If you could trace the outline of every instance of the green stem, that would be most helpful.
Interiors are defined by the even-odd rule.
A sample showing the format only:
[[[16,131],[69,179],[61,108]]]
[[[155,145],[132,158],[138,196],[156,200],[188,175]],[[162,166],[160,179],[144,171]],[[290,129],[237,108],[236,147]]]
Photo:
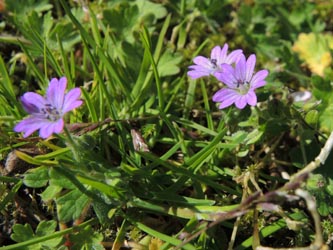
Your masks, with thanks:
[[[78,161],[79,161],[80,158],[78,154],[78,149],[76,144],[72,137],[70,132],[69,131],[65,125],[64,129],[64,133],[65,131],[67,141],[69,144],[72,150],[74,157],[75,160]]]

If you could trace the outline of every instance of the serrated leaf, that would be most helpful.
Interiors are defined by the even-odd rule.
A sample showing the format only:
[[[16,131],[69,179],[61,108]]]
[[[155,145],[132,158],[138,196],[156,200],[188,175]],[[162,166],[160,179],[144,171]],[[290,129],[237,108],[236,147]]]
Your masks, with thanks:
[[[51,185],[47,187],[41,194],[42,195],[40,195],[43,200],[44,201],[46,202],[55,198],[56,198],[56,195],[60,193],[60,192],[63,188],[59,186],[53,185]]]
[[[34,245],[33,240],[36,238],[52,235],[55,232],[57,225],[56,221],[41,221],[38,225],[36,229],[36,233],[34,234],[30,225],[28,224],[23,225],[19,224],[15,224],[13,227],[13,233],[10,237],[17,242],[22,242],[29,241],[32,243],[24,247],[18,248],[14,248],[17,249],[27,250],[42,249],[49,249],[53,247],[56,247],[62,240],[62,236],[55,236],[54,238],[40,242],[38,240]]]
[[[52,9],[53,5],[48,3],[50,2],[47,0],[12,0],[10,1],[6,1],[6,10],[14,13],[20,17],[16,18],[21,22],[26,22],[26,20],[31,12],[34,11],[38,13],[39,13]]]
[[[305,121],[310,125],[314,127],[316,127],[319,120],[319,112],[316,110],[311,110],[306,114],[305,119]]]
[[[314,191],[320,189],[322,187],[321,183],[324,184],[325,184],[325,180],[323,176],[320,174],[315,174],[311,176],[308,180],[306,184],[307,189],[310,191]]]
[[[13,227],[13,233],[10,238],[17,242],[21,242],[29,240],[33,238],[34,236],[33,230],[29,224],[21,225],[23,224],[15,224]]]
[[[330,178],[328,178],[328,186],[327,184],[326,189],[329,195],[333,197],[333,180]]]
[[[313,92],[314,97],[321,102],[318,106],[317,108],[319,113],[319,121],[321,130],[325,131],[330,132],[333,130],[333,96],[332,87],[330,81],[331,80],[323,79],[321,78],[317,76],[318,77],[313,77],[311,78],[313,87],[314,87]]]
[[[310,34],[301,33],[293,46],[293,50],[298,53],[300,58],[305,61],[310,70],[314,73],[320,76],[324,76],[324,70],[331,65],[332,59],[330,49],[333,49],[333,36],[329,34],[322,34],[308,33]]]
[[[45,235],[50,235],[55,232],[57,226],[57,222],[52,220],[50,221],[41,221],[37,227],[35,234],[36,234],[36,237],[47,236]],[[41,244],[48,247],[54,247],[58,245],[62,240],[62,238],[61,236],[56,238],[42,242]]]
[[[121,4],[116,8],[108,9],[104,10],[103,14],[106,25],[109,25],[112,31],[116,33],[118,38],[122,38],[126,40],[128,42],[132,44],[135,40],[132,31],[133,33],[132,28],[138,20],[139,11],[137,6],[131,6],[127,4]]]
[[[166,16],[167,12],[165,8],[162,4],[155,3],[145,0],[139,0],[141,1],[127,2],[116,4],[111,8],[105,9],[103,13],[103,19],[105,23],[109,26],[113,32],[117,34],[116,37],[121,41],[126,41],[132,44],[135,42],[135,38],[134,34],[140,27],[144,23],[148,27],[153,27],[153,25],[157,20]]]
[[[329,132],[333,131],[333,99],[332,97],[332,102],[327,105],[322,112],[319,118],[320,125],[322,130]]]
[[[60,187],[68,189],[75,189],[75,185],[68,179],[66,178],[57,171],[52,168],[51,168],[49,172],[50,180],[50,185],[60,186]]]
[[[45,166],[40,167],[36,168],[30,170],[24,174],[24,179],[23,181],[26,186],[36,188],[44,187],[47,183],[49,180],[49,176],[48,171],[49,173],[49,168]]]
[[[78,33],[73,27],[71,23],[65,22],[57,22],[52,30],[49,35],[49,40],[48,44],[50,48],[55,49],[59,49],[59,47],[57,44],[57,36],[62,38],[61,39],[61,40],[64,51],[70,51],[76,43],[80,42],[80,37]]]
[[[67,222],[79,218],[83,210],[88,204],[90,202],[90,198],[88,197],[79,190],[75,189],[64,195],[56,200],[57,207],[59,220],[62,222]]]
[[[55,230],[57,225],[56,221],[50,220],[52,221],[41,221],[38,225],[36,229],[36,236],[41,237],[39,236],[44,236],[53,233]]]
[[[105,203],[97,201],[94,201],[93,203],[93,207],[96,214],[100,222],[100,223],[105,224],[108,219],[108,213],[110,210],[112,206],[109,205]]]
[[[318,202],[317,200],[318,211],[321,216],[325,216],[329,215],[330,211],[328,203],[327,205],[326,202],[322,201],[320,201]]]
[[[75,244],[71,245],[71,250],[92,249],[100,250],[104,250],[104,247],[100,244],[103,239],[103,235],[99,233],[90,227],[92,226],[87,226],[82,231],[81,229],[79,234],[71,234],[70,237],[70,241]]]
[[[167,11],[165,7],[161,4],[157,3],[154,3],[150,1],[144,0],[139,0],[135,1],[135,3],[138,7],[139,11],[139,15],[141,18],[145,18],[147,16],[152,15],[156,18],[154,19],[159,19],[164,17],[167,15]]]
[[[181,61],[182,60],[182,56],[179,54],[171,53],[170,51],[166,50],[160,58],[157,66],[160,77],[164,76],[168,76],[173,75],[179,73],[180,69],[178,65]]]

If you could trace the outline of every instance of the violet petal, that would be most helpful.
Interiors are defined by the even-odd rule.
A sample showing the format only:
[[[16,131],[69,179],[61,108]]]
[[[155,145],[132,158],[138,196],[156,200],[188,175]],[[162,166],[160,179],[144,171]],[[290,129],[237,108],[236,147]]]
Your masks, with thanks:
[[[65,92],[67,84],[67,78],[65,77],[63,77],[58,80],[59,79],[55,78],[51,79],[47,92],[46,97],[47,99],[50,103],[51,104],[59,110],[61,110],[63,105]]]

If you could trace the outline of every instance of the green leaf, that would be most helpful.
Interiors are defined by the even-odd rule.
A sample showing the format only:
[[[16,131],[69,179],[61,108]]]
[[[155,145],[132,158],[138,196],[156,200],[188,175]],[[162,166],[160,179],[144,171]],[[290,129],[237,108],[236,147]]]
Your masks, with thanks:
[[[328,204],[324,201],[320,200],[321,201],[317,201],[317,207],[318,211],[321,216],[327,216],[330,214],[330,210],[333,210],[332,209],[332,208],[330,209],[330,207],[331,206],[328,206],[333,204]]]
[[[317,76],[313,76],[315,77],[312,77],[313,93],[317,100],[321,100],[321,102],[318,107],[320,128],[325,131],[330,133],[333,129],[333,93],[331,84],[329,79],[323,79]]]
[[[67,178],[66,179],[63,175],[53,168],[51,168],[49,172],[50,178],[50,185],[53,185],[68,189],[75,189],[75,185]]]
[[[305,121],[310,125],[315,128],[316,128],[319,121],[319,112],[316,110],[310,110],[305,116]]]
[[[328,178],[328,186],[327,184],[326,189],[329,195],[333,197],[333,180],[330,178]]]
[[[36,237],[40,237],[53,234],[55,231],[57,226],[57,222],[52,220],[50,221],[41,221],[38,225],[36,231]],[[54,247],[58,245],[62,240],[62,237],[57,237],[59,238],[56,238],[42,242],[42,245],[49,247]]]
[[[15,153],[17,156],[19,158],[27,162],[28,163],[35,165],[44,165],[42,164],[54,165],[58,162],[54,161],[46,160],[39,160],[38,158],[32,157],[29,155],[25,153],[18,150],[16,150]]]
[[[53,7],[52,5],[48,3],[50,1],[46,0],[12,0],[10,1],[6,1],[6,9],[7,11],[15,13],[18,17],[17,18],[19,22],[26,22],[29,15],[30,14],[34,11],[40,14],[41,12],[49,10]]]
[[[94,188],[107,195],[114,198],[120,198],[120,196],[116,188],[112,186],[102,182],[94,180],[91,178],[89,178],[81,176],[77,176],[77,178],[81,183],[89,185]]]
[[[174,75],[178,73],[179,73],[180,69],[178,65],[182,60],[182,58],[181,54],[179,54],[173,53],[168,50],[166,50],[162,55],[158,62],[157,68],[159,73],[160,77]]]
[[[103,235],[101,233],[97,232],[90,226],[86,226],[85,228],[80,230],[80,233],[76,234],[71,234],[70,237],[70,242],[74,243],[72,247],[71,245],[71,250],[93,249],[96,250],[102,250],[106,249],[100,244],[103,239]]]
[[[252,144],[253,144],[259,141],[264,133],[264,132],[257,129],[255,129],[247,135],[246,142],[247,145]]]
[[[42,195],[40,195],[43,200],[44,201],[46,202],[55,198],[56,198],[56,197],[60,192],[63,188],[59,186],[55,185],[50,185],[40,194]]]
[[[24,174],[24,179],[23,181],[26,186],[36,188],[44,187],[47,183],[49,180],[49,168],[45,166],[41,166],[33,169],[31,169]]]
[[[94,201],[93,203],[93,207],[96,214],[100,222],[101,223],[103,224],[107,222],[108,220],[108,215],[109,211],[114,207],[110,205],[109,205],[105,202]]]
[[[320,125],[321,129],[325,131],[325,132],[329,132],[333,131],[333,95],[329,103],[326,107],[322,106],[322,111],[319,118]]]
[[[318,189],[321,189],[325,183],[326,182],[324,176],[320,174],[314,174],[310,176],[306,184],[307,189],[310,191],[318,191]]]
[[[161,4],[152,2],[147,0],[136,0],[135,3],[138,7],[139,11],[139,14],[140,18],[144,19],[144,17],[147,21],[147,17],[151,15],[154,15],[155,19],[159,19],[164,17],[167,15],[167,11],[165,7]]]
[[[11,236],[12,239],[17,242],[21,242],[29,240],[34,237],[34,234],[32,229],[30,225],[28,224],[23,225],[21,224],[15,224],[13,227],[13,233]]]
[[[104,20],[106,26],[110,26],[112,30],[120,41],[123,40],[133,44],[135,41],[135,32],[140,29],[140,27],[142,24],[153,29],[153,25],[157,20],[166,16],[167,12],[165,8],[162,4],[155,3],[145,0],[140,0],[132,3],[124,2],[117,4],[112,8],[105,9],[103,13]]]
[[[90,201],[90,198],[88,197],[80,191],[78,190],[72,190],[66,194],[61,197],[56,199],[56,201],[58,213],[59,220],[62,222],[66,222],[77,219],[79,218],[83,211]]]
[[[71,150],[71,149],[67,147],[65,148],[61,148],[57,150],[51,152],[47,154],[39,155],[33,158],[36,160],[40,160],[42,161],[45,160],[49,160],[54,158],[60,155],[61,155],[65,154]]]
[[[46,246],[42,246],[38,243],[42,243],[47,242],[56,238],[60,238],[59,241],[61,241],[62,237],[67,234],[73,233],[75,230],[75,232],[79,232],[84,229],[87,225],[95,224],[98,220],[91,219],[87,221],[73,227],[56,232],[54,232],[51,234],[45,236],[37,237],[30,236],[28,235],[30,238],[21,242],[14,244],[6,246],[1,246],[0,249],[3,250],[16,250],[18,249],[23,250],[30,249],[28,250],[43,249],[48,249],[48,247]],[[27,230],[20,228],[18,228],[20,235],[23,233],[27,233],[31,234]],[[62,248],[60,246],[59,250],[64,248]]]
[[[210,160],[213,155],[214,152],[219,145],[227,130],[228,129],[223,129],[206,147],[202,149],[194,155],[187,161],[186,161],[185,165],[189,166],[190,169],[194,171],[194,173],[198,171],[204,163]]]

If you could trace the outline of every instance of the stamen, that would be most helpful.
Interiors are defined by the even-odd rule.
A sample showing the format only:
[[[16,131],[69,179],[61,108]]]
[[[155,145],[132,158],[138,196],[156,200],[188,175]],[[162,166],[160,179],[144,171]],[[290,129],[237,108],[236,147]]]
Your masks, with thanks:
[[[60,119],[60,114],[58,110],[53,106],[50,104],[45,104],[45,106],[40,110],[42,114],[43,114],[45,118],[51,121],[55,121],[59,119]]]
[[[239,88],[238,92],[243,95],[247,94],[249,90],[250,85],[249,84],[248,82],[237,82],[237,87]]]
[[[210,59],[210,63],[211,62],[213,67],[215,68],[219,67],[217,65],[217,59]]]

